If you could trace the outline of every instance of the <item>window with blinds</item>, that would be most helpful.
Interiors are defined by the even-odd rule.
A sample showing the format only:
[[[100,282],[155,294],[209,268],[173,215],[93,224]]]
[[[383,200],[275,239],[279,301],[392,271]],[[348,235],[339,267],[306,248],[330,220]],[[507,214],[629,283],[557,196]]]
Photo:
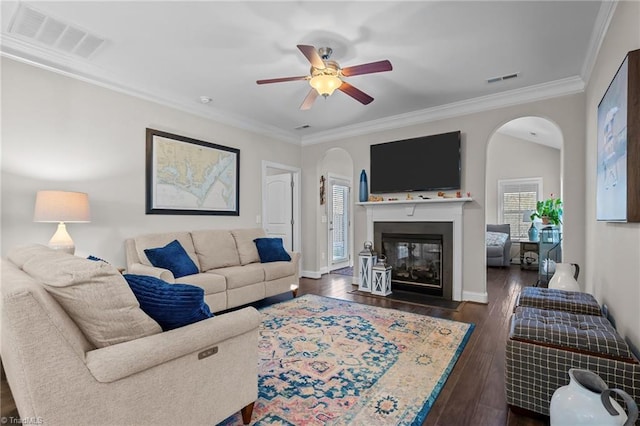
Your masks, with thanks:
[[[509,223],[511,231],[511,238],[515,240],[528,240],[528,230],[532,223],[523,221],[523,215],[526,210],[535,210],[537,202],[542,192],[542,178],[531,178],[529,179],[520,179],[498,180],[498,198],[499,202],[498,211],[498,215],[499,223]]]

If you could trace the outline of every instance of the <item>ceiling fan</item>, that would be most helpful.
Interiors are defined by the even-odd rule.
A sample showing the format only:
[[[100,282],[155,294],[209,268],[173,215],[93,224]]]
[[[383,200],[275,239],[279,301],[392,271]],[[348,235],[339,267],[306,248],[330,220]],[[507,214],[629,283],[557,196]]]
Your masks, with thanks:
[[[343,78],[358,75],[389,71],[393,68],[389,60],[385,60],[343,68],[335,61],[329,59],[333,50],[327,46],[317,49],[313,46],[307,45],[296,45],[311,64],[310,75],[302,76],[257,80],[257,84],[264,84],[303,80],[308,80],[312,88],[305,98],[299,109],[304,110],[310,109],[318,95],[328,97],[337,89],[366,105],[372,102],[374,98],[365,93],[346,82]]]

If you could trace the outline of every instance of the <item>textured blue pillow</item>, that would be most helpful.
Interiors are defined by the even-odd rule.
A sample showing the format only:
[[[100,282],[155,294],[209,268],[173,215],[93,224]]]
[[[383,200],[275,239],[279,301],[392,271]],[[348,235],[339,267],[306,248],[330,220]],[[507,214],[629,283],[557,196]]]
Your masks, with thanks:
[[[199,273],[197,266],[195,264],[178,241],[175,240],[163,247],[143,250],[153,266],[170,270],[176,278]]]
[[[254,239],[259,255],[261,263],[266,263],[280,261],[291,261],[291,257],[286,251],[283,246],[283,242],[282,238],[258,238]]]
[[[165,331],[180,327],[212,317],[214,317],[204,299],[204,290],[197,286],[186,284],[170,284],[156,277],[140,275],[125,274],[124,277],[135,295],[143,311],[157,322]]]

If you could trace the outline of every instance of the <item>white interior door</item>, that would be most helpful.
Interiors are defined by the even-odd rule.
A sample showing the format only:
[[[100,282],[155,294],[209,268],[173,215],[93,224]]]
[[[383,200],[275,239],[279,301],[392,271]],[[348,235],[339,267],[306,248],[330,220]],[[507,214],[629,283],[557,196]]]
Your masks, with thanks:
[[[266,177],[266,205],[264,222],[266,234],[271,237],[279,237],[283,239],[284,247],[289,250],[293,250],[293,198],[292,173],[284,173],[282,174],[271,175]]]
[[[350,209],[349,211],[351,187],[348,181],[330,178],[329,177],[328,207],[329,219],[328,223],[329,235],[328,239],[329,243],[329,271],[349,266],[351,265],[349,237],[350,233]]]

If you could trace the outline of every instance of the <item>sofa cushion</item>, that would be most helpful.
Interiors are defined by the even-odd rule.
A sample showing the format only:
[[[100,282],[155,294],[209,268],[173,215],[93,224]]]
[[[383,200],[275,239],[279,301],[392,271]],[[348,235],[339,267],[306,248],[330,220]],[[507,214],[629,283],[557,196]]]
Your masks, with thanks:
[[[234,237],[229,230],[201,230],[192,232],[192,238],[195,249],[200,265],[201,271],[206,271],[217,268],[240,265],[240,260]]]
[[[146,234],[134,238],[136,252],[141,263],[149,266],[153,266],[147,257],[144,251],[144,249],[161,247],[175,240],[178,240],[189,256],[198,267],[199,268],[198,258],[196,254],[191,235],[189,232],[168,232],[164,233]]]
[[[242,229],[230,230],[235,240],[240,260],[240,265],[246,265],[250,263],[260,262],[260,258],[254,241],[257,238],[265,237],[265,231],[261,228],[251,228],[247,229]]]
[[[226,291],[226,281],[223,276],[210,273],[200,273],[198,274],[185,276],[175,280],[176,283],[192,284],[202,288],[206,295],[224,292]]]
[[[56,251],[51,249],[46,246],[39,244],[30,244],[14,248],[8,252],[7,258],[19,268],[22,269],[24,263],[33,258],[36,257],[43,259],[49,256],[56,256]]]
[[[186,284],[170,284],[158,278],[144,275],[132,275],[128,274],[123,276],[133,291],[140,304],[141,309],[157,322],[165,331],[184,326],[212,317],[213,315],[204,300],[204,290],[197,286]]]
[[[265,273],[262,264],[258,263],[242,266],[234,266],[225,268],[221,268],[207,272],[207,274],[215,274],[225,277],[227,289],[231,289],[243,287],[249,285],[263,282],[265,278]]]
[[[282,278],[289,276],[295,275],[296,271],[295,270],[296,265],[292,262],[274,262],[266,263],[262,264],[265,274],[265,281],[270,281]]]
[[[261,264],[262,263],[276,262],[283,261],[291,261],[291,258],[284,248],[282,238],[256,238],[254,242],[258,251]]]
[[[487,257],[491,258],[492,257],[503,257],[505,253],[504,254],[505,250],[504,247],[500,246],[501,247],[495,246],[487,246],[486,250],[487,256]]]
[[[196,274],[199,272],[198,268],[181,245],[178,240],[174,240],[163,247],[145,249],[144,251],[152,265],[156,267],[170,270],[173,274],[175,278]]]
[[[93,345],[100,348],[162,332],[161,327],[140,309],[139,303],[123,277],[114,266],[104,262],[96,262],[41,246],[37,249],[30,247],[13,249],[8,258],[24,259],[22,267],[23,271],[42,284],[74,321]],[[25,255],[30,252],[30,257]]]

